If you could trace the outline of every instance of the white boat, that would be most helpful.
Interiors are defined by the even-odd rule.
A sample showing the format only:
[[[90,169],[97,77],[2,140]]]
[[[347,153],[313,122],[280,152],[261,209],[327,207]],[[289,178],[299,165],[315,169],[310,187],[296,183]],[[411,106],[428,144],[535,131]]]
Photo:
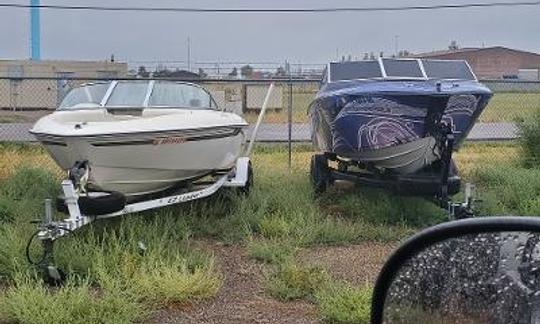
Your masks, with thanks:
[[[219,171],[230,170],[242,153],[245,140],[244,130],[248,124],[244,119],[233,113],[221,111],[208,91],[196,84],[181,82],[145,80],[129,80],[87,84],[72,90],[55,112],[39,120],[30,131],[46,148],[52,157],[61,168],[68,171],[77,163],[86,163],[89,173],[84,185],[90,191],[115,191],[130,197],[154,193]]]

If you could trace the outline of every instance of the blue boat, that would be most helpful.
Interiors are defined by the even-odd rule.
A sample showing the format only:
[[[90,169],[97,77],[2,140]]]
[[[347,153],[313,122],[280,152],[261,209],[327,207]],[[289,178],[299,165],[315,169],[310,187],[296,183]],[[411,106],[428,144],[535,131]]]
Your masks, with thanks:
[[[379,59],[378,60],[329,63],[325,72],[321,87],[309,108],[312,130],[312,142],[321,153],[312,160],[312,176],[314,167],[325,174],[326,160],[337,161],[342,171],[354,166],[374,173],[397,176],[424,175],[427,169],[434,175],[441,173],[442,163],[449,169],[451,177],[455,169],[451,160],[451,153],[460,147],[492,96],[491,90],[479,83],[466,61],[410,59]],[[442,161],[449,155],[449,161]]]

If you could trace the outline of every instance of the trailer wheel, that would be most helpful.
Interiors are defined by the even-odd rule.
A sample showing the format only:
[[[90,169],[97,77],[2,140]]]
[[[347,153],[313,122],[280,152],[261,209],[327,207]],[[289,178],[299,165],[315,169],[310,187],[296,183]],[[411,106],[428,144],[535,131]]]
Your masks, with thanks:
[[[85,215],[94,216],[102,215],[116,212],[122,210],[126,204],[126,198],[121,192],[91,192],[86,196],[79,197],[78,202],[81,213]],[[59,196],[56,201],[57,211],[64,213],[69,213],[67,206],[65,203],[65,197]]]
[[[245,185],[244,187],[240,187],[238,191],[242,194],[247,196],[248,195],[249,195],[251,188],[254,184],[253,168],[252,167],[251,161],[249,161],[248,164],[247,176],[247,180]]]
[[[314,191],[315,195],[320,195],[326,191],[327,187],[331,182],[330,171],[329,172],[328,162],[327,158],[323,155],[319,154],[314,154],[311,159],[310,169],[311,181]]]

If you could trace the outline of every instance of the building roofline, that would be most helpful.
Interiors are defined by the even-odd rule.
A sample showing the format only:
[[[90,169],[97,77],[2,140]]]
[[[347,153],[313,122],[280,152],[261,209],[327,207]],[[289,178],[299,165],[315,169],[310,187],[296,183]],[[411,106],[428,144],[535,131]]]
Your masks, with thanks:
[[[17,63],[26,64],[30,63],[41,64],[55,64],[53,63],[62,64],[94,64],[98,63],[103,64],[127,64],[127,62],[117,61],[112,62],[108,60],[75,60],[47,59],[38,61],[29,59],[0,59],[0,63]]]
[[[500,49],[518,53],[521,53],[540,57],[540,54],[538,53],[522,50],[509,48],[504,46],[492,46],[490,47],[484,47],[480,48],[476,47],[462,48],[455,50],[445,50],[428,52],[415,54],[410,57],[414,57],[423,58],[430,57],[443,56],[461,53],[468,52],[477,52],[496,49]]]

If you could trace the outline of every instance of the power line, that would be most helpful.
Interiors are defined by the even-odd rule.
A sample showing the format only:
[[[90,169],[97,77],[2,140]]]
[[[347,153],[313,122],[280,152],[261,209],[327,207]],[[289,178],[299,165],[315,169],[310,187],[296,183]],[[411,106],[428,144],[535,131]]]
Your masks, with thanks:
[[[451,9],[474,8],[501,7],[534,6],[540,5],[540,1],[524,1],[520,2],[499,2],[479,3],[457,4],[426,5],[391,7],[339,7],[317,8],[194,8],[172,7],[126,7],[104,6],[61,5],[35,5],[11,3],[0,3],[0,8],[34,8],[60,10],[102,11],[127,11],[150,12],[171,12],[206,13],[314,13],[337,12],[365,12],[388,11],[409,11],[430,10]]]

